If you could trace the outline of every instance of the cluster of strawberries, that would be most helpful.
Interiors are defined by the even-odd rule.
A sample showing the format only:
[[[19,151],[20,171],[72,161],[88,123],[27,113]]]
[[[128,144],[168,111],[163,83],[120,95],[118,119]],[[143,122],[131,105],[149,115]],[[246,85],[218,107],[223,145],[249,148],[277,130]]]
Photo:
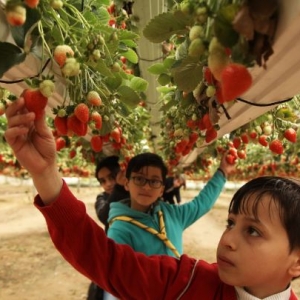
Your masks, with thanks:
[[[26,14],[27,16],[26,6],[32,9],[36,9],[38,5],[40,0],[24,0],[23,2],[19,1],[13,2],[8,2],[5,7],[6,18],[8,23],[12,26],[22,26],[26,21]],[[58,10],[62,8],[63,6],[63,1],[61,0],[50,0],[50,4],[53,9]]]

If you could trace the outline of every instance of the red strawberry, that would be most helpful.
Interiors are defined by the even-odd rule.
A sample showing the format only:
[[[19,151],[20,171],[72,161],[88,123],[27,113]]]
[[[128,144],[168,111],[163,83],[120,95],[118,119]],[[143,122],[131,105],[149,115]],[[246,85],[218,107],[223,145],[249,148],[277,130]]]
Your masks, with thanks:
[[[206,129],[208,129],[212,127],[213,126],[212,124],[208,113],[207,113],[203,116],[202,121]]]
[[[92,136],[92,137],[90,142],[92,150],[96,152],[100,152],[102,151],[103,143],[102,139],[100,135],[96,135]]]
[[[233,140],[233,146],[237,149],[240,147],[241,143],[241,138],[239,137],[234,137]]]
[[[228,154],[229,154],[235,157],[236,159],[238,157],[237,153],[237,149],[233,148],[235,147],[230,147],[228,150]]]
[[[99,95],[96,91],[90,91],[87,95],[87,100],[88,104],[92,105],[93,106],[100,106],[102,105],[102,101],[100,96]]]
[[[83,123],[87,123],[89,120],[89,110],[88,106],[84,103],[80,103],[75,107],[74,112],[75,116]]]
[[[235,165],[236,157],[235,156],[231,154],[227,154],[226,156],[226,160],[228,163],[233,165],[234,163]]]
[[[212,127],[208,129],[207,128],[205,135],[205,139],[206,143],[209,143],[215,139],[216,139],[217,135],[217,131]]]
[[[260,137],[259,135],[258,141],[261,145],[265,147],[268,146],[267,136],[265,135],[261,135]]]
[[[6,5],[6,18],[8,23],[13,26],[21,26],[25,23],[26,19],[26,8],[20,5]]]
[[[248,144],[249,142],[249,138],[247,133],[242,133],[241,136],[241,138],[244,144]]]
[[[246,152],[244,150],[241,150],[237,151],[237,156],[241,159],[245,159],[246,157]]]
[[[69,153],[69,158],[71,159],[75,157],[76,155],[77,154],[75,149],[71,149]]]
[[[74,52],[70,46],[66,45],[60,45],[56,47],[53,54],[55,60],[61,68],[64,65],[68,57],[72,57],[74,56]]]
[[[93,111],[90,116],[90,122],[91,120],[94,124],[94,128],[99,129],[103,128],[102,127],[102,117],[97,111]]]
[[[257,135],[257,132],[254,130],[253,130],[249,132],[249,135],[251,139],[256,139]]]
[[[297,139],[297,134],[296,130],[295,130],[292,128],[288,128],[284,133],[284,137],[289,141],[293,143],[295,143]]]
[[[24,0],[25,4],[29,7],[32,8],[36,8],[38,6],[39,2],[39,0]]]
[[[24,99],[25,103],[25,107],[26,107],[28,111],[36,113],[35,114],[35,118],[38,119],[42,117],[44,113],[44,110],[46,106],[48,101],[48,97],[43,96],[39,89],[25,89],[21,95]]]
[[[283,146],[281,141],[277,139],[276,139],[272,141],[271,141],[269,145],[269,149],[274,153],[278,154],[282,154],[284,150]]]
[[[117,127],[112,131],[111,131],[110,135],[113,140],[115,140],[116,143],[120,143],[121,139],[121,131],[119,127]]]
[[[62,137],[58,137],[56,140],[56,151],[60,151],[62,149],[66,146],[66,142],[64,138]]]
[[[84,123],[79,120],[75,115],[76,114],[69,115],[67,120],[68,130],[69,130],[73,132],[78,136],[85,136],[87,133],[87,123]]]
[[[251,87],[252,83],[252,77],[251,75],[245,66],[240,64],[233,63],[227,65],[223,70],[221,76],[222,89],[223,93],[223,97],[225,101],[231,101],[247,91]]]
[[[215,79],[209,67],[203,67],[203,76],[205,81],[207,85],[214,85],[216,80]]]
[[[60,135],[67,135],[68,133],[68,127],[67,122],[68,118],[66,117],[59,117],[57,114],[54,119],[54,125],[56,129]]]

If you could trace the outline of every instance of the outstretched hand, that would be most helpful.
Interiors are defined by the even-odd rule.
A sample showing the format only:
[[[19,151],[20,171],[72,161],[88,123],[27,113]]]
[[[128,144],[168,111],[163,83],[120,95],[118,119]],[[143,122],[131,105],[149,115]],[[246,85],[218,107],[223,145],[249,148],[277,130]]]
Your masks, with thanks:
[[[47,127],[44,117],[34,122],[35,115],[31,112],[27,112],[24,106],[24,101],[22,97],[9,106],[6,111],[6,115],[8,122],[7,131],[6,129],[5,136],[6,140],[13,150],[15,155],[22,166],[28,170],[33,175],[42,173],[50,166],[55,165],[56,157],[56,152],[54,139],[50,129]]]
[[[223,171],[226,177],[235,170],[236,166],[235,168],[235,163],[232,163],[234,164],[228,162],[226,158],[226,157],[228,153],[229,152],[225,152],[222,157],[219,168]]]
[[[56,165],[56,148],[54,139],[51,130],[47,126],[45,118],[40,118],[35,121],[35,114],[27,111],[24,105],[24,99],[20,98],[12,103],[6,110],[7,124],[7,129],[5,132],[5,139],[12,149],[19,162],[31,175],[37,190],[39,193],[45,204],[50,203],[58,194],[62,185],[62,181]]]

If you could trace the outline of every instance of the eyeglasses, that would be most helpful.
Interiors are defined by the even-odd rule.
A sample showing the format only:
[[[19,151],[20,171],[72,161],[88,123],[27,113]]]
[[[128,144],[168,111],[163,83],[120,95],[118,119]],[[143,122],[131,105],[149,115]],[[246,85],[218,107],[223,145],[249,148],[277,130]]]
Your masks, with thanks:
[[[153,179],[146,179],[145,177],[139,176],[130,177],[130,179],[132,179],[135,185],[140,186],[145,186],[147,182],[151,188],[157,189],[163,186],[163,182],[159,180]]]

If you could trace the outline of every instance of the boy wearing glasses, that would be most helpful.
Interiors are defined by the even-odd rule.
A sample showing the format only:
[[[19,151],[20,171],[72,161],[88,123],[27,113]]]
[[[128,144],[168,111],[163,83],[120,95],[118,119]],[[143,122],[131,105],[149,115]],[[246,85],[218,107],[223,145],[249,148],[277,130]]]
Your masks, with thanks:
[[[224,156],[221,161],[219,170],[214,175],[208,182],[203,190],[191,201],[179,206],[171,205],[160,200],[163,194],[166,180],[167,169],[161,157],[152,153],[142,153],[132,158],[129,162],[126,173],[125,189],[129,191],[130,197],[126,199],[110,204],[108,236],[116,241],[117,243],[130,245],[136,251],[142,252],[147,255],[158,254],[166,254],[171,256],[178,257],[182,254],[182,239],[183,231],[211,209],[221,192],[226,181],[226,176],[234,169],[233,165],[228,164]]]

